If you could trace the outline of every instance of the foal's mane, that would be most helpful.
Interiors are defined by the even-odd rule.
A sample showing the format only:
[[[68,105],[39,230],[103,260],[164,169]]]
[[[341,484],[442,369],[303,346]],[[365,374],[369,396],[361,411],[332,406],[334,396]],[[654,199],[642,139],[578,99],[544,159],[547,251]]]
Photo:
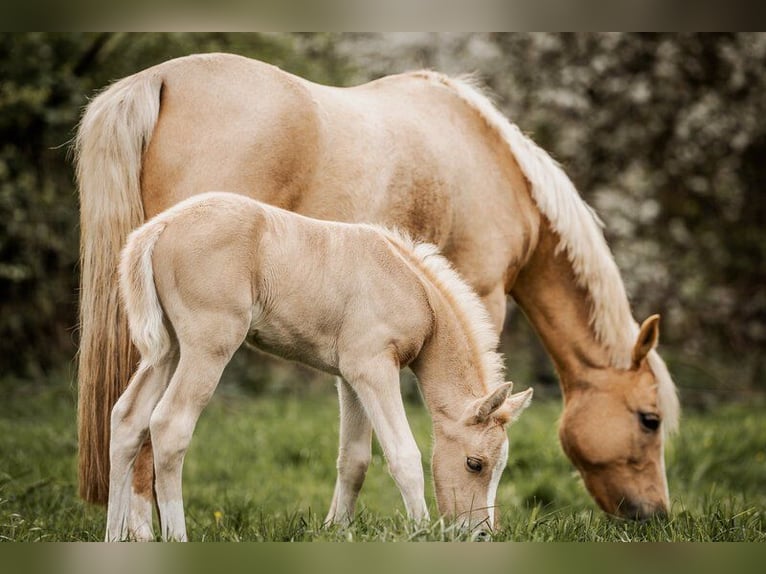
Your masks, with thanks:
[[[591,207],[584,202],[571,181],[557,162],[525,135],[496,108],[471,77],[453,78],[430,71],[421,71],[414,74],[448,87],[465,103],[476,111],[490,129],[494,131],[507,146],[528,181],[531,195],[537,206],[559,237],[558,252],[565,252],[572,266],[578,285],[588,293],[591,306],[590,323],[597,340],[606,348],[612,367],[626,369],[631,365],[631,353],[639,328],[632,315],[622,279],[602,232],[603,224]],[[663,361],[653,350],[649,356],[649,364],[658,383],[658,395],[667,430],[675,430],[678,424],[679,406],[675,386]]]
[[[467,338],[480,374],[480,378],[486,389],[491,389],[503,382],[503,356],[497,352],[498,336],[485,305],[471,287],[452,266],[433,244],[415,241],[407,234],[397,230],[374,225],[408,262],[419,270],[433,287],[437,289],[453,310],[458,321]]]

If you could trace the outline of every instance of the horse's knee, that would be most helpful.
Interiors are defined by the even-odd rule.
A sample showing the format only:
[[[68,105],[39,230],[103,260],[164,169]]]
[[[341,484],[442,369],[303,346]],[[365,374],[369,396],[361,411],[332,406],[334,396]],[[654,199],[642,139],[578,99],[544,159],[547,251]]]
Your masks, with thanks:
[[[133,403],[128,398],[126,394],[123,394],[117,401],[112,408],[110,422],[112,435],[115,431],[119,431],[123,426],[129,422],[130,416],[133,410]]]
[[[110,430],[111,434],[110,445],[110,450],[111,456],[115,456],[132,458],[140,447],[145,437],[145,431],[131,415],[131,405],[124,401],[118,401],[112,411],[110,423]]]

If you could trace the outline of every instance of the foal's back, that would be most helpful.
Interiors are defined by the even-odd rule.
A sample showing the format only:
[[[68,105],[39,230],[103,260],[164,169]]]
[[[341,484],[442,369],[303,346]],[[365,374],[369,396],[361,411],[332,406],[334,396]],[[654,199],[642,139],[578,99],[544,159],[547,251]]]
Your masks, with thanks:
[[[179,342],[192,341],[214,353],[242,342],[230,331],[247,332],[249,342],[264,350],[338,374],[343,358],[391,352],[400,364],[406,364],[416,356],[431,325],[426,289],[398,239],[379,227],[314,220],[234,194],[215,192],[192,197],[159,217],[167,221],[153,253],[155,279],[158,295]]]

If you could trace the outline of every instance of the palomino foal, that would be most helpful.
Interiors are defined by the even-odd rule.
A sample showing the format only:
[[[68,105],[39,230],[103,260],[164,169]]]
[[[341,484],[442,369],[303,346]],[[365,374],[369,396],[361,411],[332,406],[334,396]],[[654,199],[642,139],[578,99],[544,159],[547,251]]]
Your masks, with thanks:
[[[273,354],[300,361],[340,377],[339,392],[363,408],[381,444],[391,473],[402,494],[409,518],[428,519],[421,456],[407,421],[399,389],[399,370],[409,364],[418,378],[434,422],[433,474],[439,512],[470,528],[494,525],[494,496],[509,453],[505,428],[531,401],[532,389],[510,396],[511,383],[504,383],[494,330],[481,302],[430,244],[414,244],[406,238],[376,226],[314,220],[234,194],[215,192],[195,196],[165,211],[130,235],[120,265],[120,286],[133,340],[142,357],[139,368],[112,412],[107,541],[128,538],[133,463],[141,445],[150,433],[155,460],[157,497],[163,539],[186,540],[181,481],[183,459],[201,411],[209,401],[232,354],[245,340]],[[369,458],[371,427],[355,410],[341,414],[341,449],[338,460],[339,477],[328,517],[332,521],[350,521]]]

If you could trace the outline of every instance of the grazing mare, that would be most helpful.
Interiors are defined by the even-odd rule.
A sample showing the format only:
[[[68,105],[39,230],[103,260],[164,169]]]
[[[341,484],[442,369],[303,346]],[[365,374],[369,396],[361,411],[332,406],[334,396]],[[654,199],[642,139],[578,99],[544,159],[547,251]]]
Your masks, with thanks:
[[[346,89],[318,85],[257,61],[233,55],[209,54],[171,60],[117,82],[89,103],[77,136],[77,167],[81,206],[81,339],[79,361],[79,432],[80,494],[89,501],[107,501],[109,413],[137,364],[115,282],[119,253],[129,232],[148,218],[192,195],[221,187],[317,219],[373,223],[402,229],[415,238],[435,244],[485,302],[498,332],[503,324],[507,295],[513,296],[541,338],[558,371],[565,400],[559,435],[565,452],[579,470],[589,491],[604,510],[625,516],[650,516],[669,507],[663,454],[664,436],[677,425],[679,406],[671,377],[655,349],[659,323],[651,318],[641,330],[632,315],[623,284],[597,219],[558,165],[499,112],[480,91],[467,82],[431,72],[404,73]],[[139,459],[135,482],[134,529],[149,534],[151,519],[151,451],[147,448]],[[348,401],[344,410],[356,410],[361,425],[367,424],[362,408]]]
[[[340,391],[366,413],[384,452],[391,473],[401,491],[409,518],[428,519],[420,452],[408,425],[399,388],[399,369],[409,365],[418,378],[433,420],[433,469],[439,513],[471,527],[494,524],[494,496],[509,453],[505,425],[515,420],[531,400],[532,389],[508,397],[512,383],[504,383],[495,330],[480,300],[431,244],[417,244],[374,225],[316,221],[230,192],[197,194],[159,215],[130,235],[120,264],[120,287],[133,341],[142,357],[138,369],[112,413],[107,541],[128,538],[133,463],[146,436],[151,433],[156,474],[156,491],[163,539],[187,540],[181,491],[181,466],[198,418],[216,388],[225,365],[245,339],[265,351],[302,362],[340,377]],[[341,453],[338,484],[328,518],[350,520],[366,468],[370,440],[368,423],[360,423],[355,409],[342,417],[349,449],[360,454]]]

